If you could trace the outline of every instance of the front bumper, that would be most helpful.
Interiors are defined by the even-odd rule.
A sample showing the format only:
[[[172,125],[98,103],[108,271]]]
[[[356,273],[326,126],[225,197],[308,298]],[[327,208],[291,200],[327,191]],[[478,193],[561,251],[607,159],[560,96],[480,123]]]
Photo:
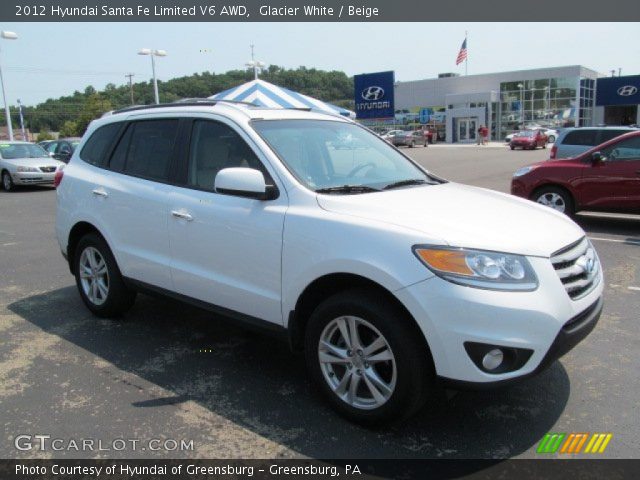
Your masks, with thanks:
[[[397,291],[396,295],[417,321],[429,344],[438,376],[451,383],[467,386],[490,386],[532,375],[543,369],[572,348],[590,333],[597,322],[602,308],[603,278],[600,270],[597,285],[589,294],[578,300],[571,300],[549,260],[542,258],[529,258],[539,280],[539,288],[531,292],[504,292],[480,289],[456,285],[437,277],[432,278]],[[471,358],[465,347],[465,343],[492,345],[515,350],[531,351],[525,362],[513,370],[497,373],[490,373],[478,367]]]
[[[53,172],[15,172],[11,174],[12,179],[14,184],[19,185],[54,185],[55,171]]]

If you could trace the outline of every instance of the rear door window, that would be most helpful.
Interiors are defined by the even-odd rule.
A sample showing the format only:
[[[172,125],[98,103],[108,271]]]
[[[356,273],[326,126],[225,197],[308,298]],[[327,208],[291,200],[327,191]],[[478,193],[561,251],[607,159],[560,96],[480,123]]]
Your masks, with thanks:
[[[599,138],[598,144],[603,143],[617,137],[621,135],[629,132],[629,130],[612,130],[608,129],[606,130],[602,130],[600,136],[600,140]]]
[[[591,146],[597,145],[597,130],[586,130],[578,129],[580,130],[575,130],[568,133],[562,143],[566,145]]]
[[[128,128],[115,151],[112,159],[111,168],[115,170],[120,170],[126,174],[159,181],[168,181],[171,162],[174,152],[174,147],[177,135],[179,121],[175,119],[164,119],[160,120],[150,120],[133,122]]]

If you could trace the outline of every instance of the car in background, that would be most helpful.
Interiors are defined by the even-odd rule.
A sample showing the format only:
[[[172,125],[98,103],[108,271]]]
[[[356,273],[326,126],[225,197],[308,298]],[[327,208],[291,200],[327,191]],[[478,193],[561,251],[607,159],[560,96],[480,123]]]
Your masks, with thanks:
[[[73,137],[69,138],[65,138],[52,141],[47,141],[47,145],[43,147],[52,157],[65,163],[68,163],[73,153],[81,141],[81,138]]]
[[[512,151],[516,148],[529,149],[535,149],[539,146],[546,149],[548,138],[540,128],[536,130],[524,130],[514,135],[510,142],[510,147]]]
[[[558,137],[560,132],[558,130],[554,129],[546,128],[542,128],[543,133],[547,136],[547,143],[555,143],[555,142]]]
[[[391,139],[396,135],[401,134],[405,132],[404,130],[396,129],[394,130],[390,130],[381,135],[381,139],[382,138],[387,141],[391,142]]]
[[[638,130],[637,128],[620,126],[615,127],[584,127],[568,128],[561,132],[553,146],[550,153],[550,159],[556,159],[574,157],[579,155],[589,150],[595,146],[602,144],[614,138],[624,134]]]
[[[16,186],[33,185],[54,185],[54,179],[56,172],[64,167],[64,163],[50,157],[48,153],[40,146],[29,142],[15,142],[8,142],[0,143],[0,173],[3,189],[6,191],[12,191]]]
[[[390,141],[393,145],[397,147],[402,146],[406,146],[412,148],[418,145],[428,146],[428,139],[421,129],[414,131],[403,131],[393,136]]]
[[[550,207],[560,212],[571,215],[581,210],[640,213],[640,131],[635,131],[612,139],[573,158],[549,160],[523,167],[514,173],[511,185],[511,193]]]

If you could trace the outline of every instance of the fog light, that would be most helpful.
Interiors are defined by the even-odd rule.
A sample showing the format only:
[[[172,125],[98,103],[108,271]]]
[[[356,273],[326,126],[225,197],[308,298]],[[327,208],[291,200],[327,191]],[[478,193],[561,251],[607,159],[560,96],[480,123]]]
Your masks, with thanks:
[[[482,362],[483,367],[488,370],[493,370],[497,368],[502,364],[504,357],[502,350],[498,349],[494,349],[490,351],[483,357]]]

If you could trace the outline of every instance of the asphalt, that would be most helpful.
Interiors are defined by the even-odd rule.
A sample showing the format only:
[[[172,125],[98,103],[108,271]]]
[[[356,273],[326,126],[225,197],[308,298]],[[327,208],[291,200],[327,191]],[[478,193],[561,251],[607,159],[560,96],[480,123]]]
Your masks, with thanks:
[[[13,193],[0,193],[0,319],[0,458],[281,458],[300,457],[323,458],[538,458],[537,444],[546,432],[611,432],[614,436],[602,458],[638,458],[640,423],[638,400],[640,377],[638,312],[640,308],[640,216],[581,216],[578,220],[596,245],[606,275],[605,310],[596,330],[580,345],[540,375],[513,386],[490,391],[449,393],[448,401],[428,407],[406,424],[373,431],[350,424],[334,414],[319,398],[308,381],[301,356],[292,354],[277,340],[232,326],[219,317],[173,301],[140,295],[133,309],[121,321],[97,320],[84,308],[55,239],[55,191],[31,188]],[[507,192],[511,173],[519,166],[545,158],[547,151],[512,151],[499,147],[441,147],[415,148],[406,152],[437,174],[453,180]],[[13,442],[18,435],[51,435],[64,450],[17,450]],[[193,449],[151,450],[147,441],[154,439],[192,442]],[[68,443],[85,439],[101,441],[102,450],[75,451]],[[138,439],[136,450],[129,441],[123,451],[115,439]]]

